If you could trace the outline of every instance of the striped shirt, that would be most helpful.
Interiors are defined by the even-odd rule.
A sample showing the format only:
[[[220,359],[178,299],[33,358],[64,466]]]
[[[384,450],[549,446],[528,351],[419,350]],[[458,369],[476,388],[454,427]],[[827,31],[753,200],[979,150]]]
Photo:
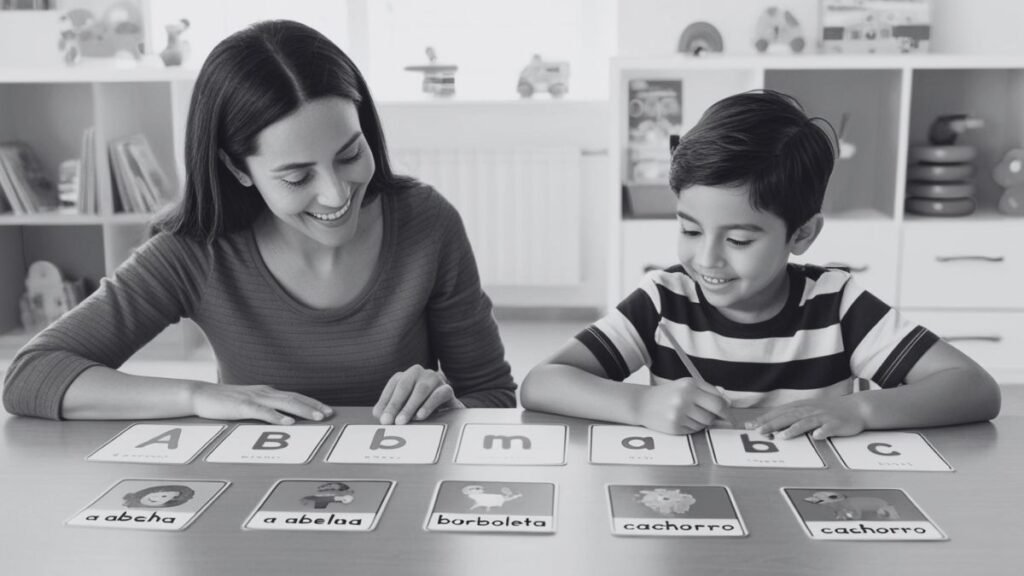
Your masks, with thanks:
[[[83,370],[99,365],[117,368],[168,325],[190,317],[203,330],[217,356],[219,381],[229,384],[266,385],[311,396],[331,405],[374,405],[391,375],[416,364],[433,369],[441,368],[461,401],[471,407],[515,407],[514,385],[488,297],[481,288],[475,260],[459,213],[439,193],[426,186],[415,189],[381,194],[384,229],[380,256],[367,286],[350,304],[330,309],[315,309],[297,300],[279,284],[262,259],[251,228],[224,236],[209,244],[162,232],[143,245],[90,297],[39,334],[17,354],[8,372],[3,393],[4,405],[10,413],[57,419],[65,391]]]
[[[707,302],[698,284],[679,266],[647,274],[638,288],[605,317],[575,336],[596,356],[609,378],[621,381],[643,366],[649,367],[653,383],[691,376],[662,330],[668,330],[692,361],[700,376],[723,392],[736,407],[765,407],[799,400],[848,394],[854,391],[854,377],[871,380],[883,388],[898,387],[914,364],[939,339],[933,333],[905,319],[895,310],[856,284],[848,272],[792,263],[787,268],[790,290],[784,308],[774,317],[762,322],[747,324],[731,321]]]

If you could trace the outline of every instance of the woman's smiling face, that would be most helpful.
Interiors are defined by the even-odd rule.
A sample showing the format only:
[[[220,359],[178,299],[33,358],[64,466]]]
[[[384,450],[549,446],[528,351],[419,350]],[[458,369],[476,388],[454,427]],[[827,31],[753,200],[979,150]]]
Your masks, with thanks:
[[[363,198],[375,170],[374,159],[361,130],[356,105],[350,100],[338,97],[326,97],[304,103],[299,109],[264,129],[257,137],[257,153],[245,159],[248,174],[269,209],[280,222],[324,246],[339,247],[349,242],[356,233]]]

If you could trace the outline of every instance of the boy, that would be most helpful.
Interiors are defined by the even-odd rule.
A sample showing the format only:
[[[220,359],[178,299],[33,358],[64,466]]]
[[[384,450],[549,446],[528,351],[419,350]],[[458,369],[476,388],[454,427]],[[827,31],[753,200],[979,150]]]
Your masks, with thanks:
[[[914,324],[860,287],[846,271],[788,264],[788,255],[805,253],[822,229],[821,203],[834,163],[833,143],[820,126],[806,116],[793,98],[769,90],[731,96],[713,105],[673,151],[670,182],[677,199],[679,265],[647,274],[639,287],[606,316],[580,333],[552,358],[533,369],[523,383],[521,403],[528,409],[637,425],[672,434],[690,434],[728,416],[729,406],[769,408],[745,427],[787,438],[810,432],[815,439],[856,434],[864,430],[947,425],[992,419],[1000,409],[1000,391],[993,378],[972,360],[924,328]],[[652,373],[652,386],[624,385],[621,381],[645,364]],[[871,379],[882,388],[854,394],[854,377]]]

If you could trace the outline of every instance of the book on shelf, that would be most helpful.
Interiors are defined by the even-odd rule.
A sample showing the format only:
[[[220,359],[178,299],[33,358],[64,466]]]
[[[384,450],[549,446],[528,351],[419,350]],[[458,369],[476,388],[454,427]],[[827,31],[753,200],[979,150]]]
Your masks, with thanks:
[[[632,79],[628,85],[628,133],[625,178],[626,182],[645,184],[663,184],[668,182],[670,163],[670,137],[681,132],[682,124],[683,87],[681,79]]]
[[[136,134],[111,141],[109,146],[111,169],[120,206],[120,211],[134,213],[154,213],[174,199],[174,195],[167,177],[157,161],[149,144],[144,135]]]
[[[32,214],[57,209],[59,202],[57,186],[46,176],[36,155],[26,143],[16,141],[0,144],[0,195],[3,199],[0,208],[18,215]]]
[[[83,131],[80,155],[81,155],[81,167],[78,180],[77,201],[78,212],[84,214],[98,214],[98,193],[96,163],[95,130],[93,126]]]

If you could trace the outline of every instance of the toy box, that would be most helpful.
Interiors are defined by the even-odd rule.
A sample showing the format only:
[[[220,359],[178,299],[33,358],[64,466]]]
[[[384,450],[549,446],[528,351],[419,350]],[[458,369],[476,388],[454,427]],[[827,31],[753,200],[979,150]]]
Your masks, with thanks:
[[[828,53],[907,53],[928,51],[930,39],[930,0],[821,0],[822,51]]]

